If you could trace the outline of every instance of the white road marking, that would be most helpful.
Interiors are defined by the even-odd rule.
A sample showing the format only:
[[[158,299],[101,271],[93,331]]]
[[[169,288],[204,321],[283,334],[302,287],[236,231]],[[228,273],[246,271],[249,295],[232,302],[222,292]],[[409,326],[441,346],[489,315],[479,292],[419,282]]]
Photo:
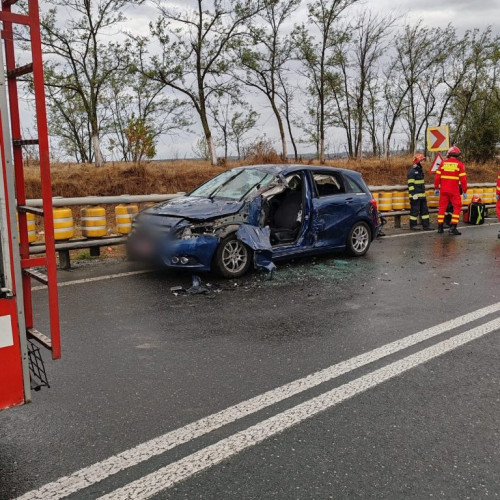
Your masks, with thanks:
[[[144,500],[182,481],[235,455],[312,417],[349,399],[433,359],[496,330],[500,329],[500,318],[494,320],[465,332],[372,372],[276,415],[175,462],[170,464],[127,485],[99,498],[99,500],[122,500],[127,499]]]
[[[182,444],[190,441],[288,398],[361,367],[431,338],[459,327],[493,313],[500,311],[500,302],[437,325],[352,358],[247,400],[214,414],[167,433],[102,461],[77,471],[56,481],[47,484],[20,497],[23,500],[32,500],[59,499],[99,482],[116,473],[150,459]]]
[[[58,287],[70,286],[73,285],[94,282],[112,279],[125,277],[142,274],[154,272],[153,270],[141,270],[137,271],[134,271],[96,277],[63,282],[58,283]],[[31,288],[32,291],[45,290],[48,288],[45,286],[36,286]]]

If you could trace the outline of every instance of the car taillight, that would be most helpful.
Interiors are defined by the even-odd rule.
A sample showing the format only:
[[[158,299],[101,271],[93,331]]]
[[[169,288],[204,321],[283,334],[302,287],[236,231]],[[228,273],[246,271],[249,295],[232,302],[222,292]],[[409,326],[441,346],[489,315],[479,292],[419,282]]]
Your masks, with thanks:
[[[374,209],[378,211],[378,206],[377,202],[375,198],[372,198],[371,201],[371,203],[374,208]]]

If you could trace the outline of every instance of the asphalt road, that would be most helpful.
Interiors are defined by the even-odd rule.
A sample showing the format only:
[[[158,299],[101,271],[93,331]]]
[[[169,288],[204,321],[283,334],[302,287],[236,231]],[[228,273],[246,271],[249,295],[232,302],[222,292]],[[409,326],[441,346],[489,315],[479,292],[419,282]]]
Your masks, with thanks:
[[[200,276],[209,293],[172,292],[171,287],[190,288],[191,276],[168,272],[150,272],[128,262],[93,263],[59,274],[63,351],[61,361],[46,361],[52,387],[33,394],[34,403],[0,413],[0,499],[21,498],[155,498],[159,499],[492,498],[500,497],[500,294],[499,287],[500,243],[497,224],[463,228],[462,237],[399,230],[374,242],[367,256],[355,260],[338,255],[280,263],[272,281],[256,273],[236,281],[223,281],[208,275]],[[45,292],[36,290],[36,306],[44,307]],[[47,319],[41,314],[39,328],[42,332]]]

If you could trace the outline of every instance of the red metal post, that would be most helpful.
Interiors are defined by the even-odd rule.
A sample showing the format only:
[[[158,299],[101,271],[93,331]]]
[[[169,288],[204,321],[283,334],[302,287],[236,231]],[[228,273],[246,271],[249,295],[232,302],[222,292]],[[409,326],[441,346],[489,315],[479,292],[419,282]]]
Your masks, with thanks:
[[[57,281],[57,274],[53,218],[49,147],[45,95],[41,37],[40,29],[38,0],[29,0],[29,16],[31,20],[31,42],[33,61],[33,75],[36,100],[36,110],[39,147],[41,181],[42,191],[42,198],[44,213],[44,221],[48,284],[50,325],[51,325],[52,354],[53,359],[59,359],[61,354]]]
[[[57,274],[54,233],[48,132],[46,110],[41,38],[38,0],[28,0],[28,15],[13,14],[10,7],[15,1],[3,0],[0,19],[3,23],[3,36],[5,43],[6,65],[8,80],[8,89],[11,124],[13,157],[15,177],[15,196],[18,206],[20,253],[22,268],[27,271],[30,267],[42,266],[46,268],[49,305],[50,333],[50,347],[53,359],[59,358],[61,353],[58,303]],[[30,258],[26,211],[22,207],[26,205],[26,199],[23,163],[23,143],[18,94],[17,77],[31,70],[33,71],[33,80],[40,165],[40,176],[42,196],[46,255],[42,258]],[[16,68],[15,46],[12,26],[17,23],[29,26],[32,63],[21,68]],[[22,276],[24,311],[27,330],[33,335],[34,327],[33,303],[31,292],[31,275],[25,271]]]

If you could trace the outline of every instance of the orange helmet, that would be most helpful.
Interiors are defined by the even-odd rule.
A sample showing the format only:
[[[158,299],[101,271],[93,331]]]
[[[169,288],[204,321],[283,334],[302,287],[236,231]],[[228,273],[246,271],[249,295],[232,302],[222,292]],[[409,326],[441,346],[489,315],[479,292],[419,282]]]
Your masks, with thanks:
[[[413,163],[416,164],[417,164],[425,160],[425,155],[420,153],[415,153],[413,157]]]
[[[447,155],[449,157],[457,157],[461,155],[461,151],[457,146],[453,146],[448,150]]]

